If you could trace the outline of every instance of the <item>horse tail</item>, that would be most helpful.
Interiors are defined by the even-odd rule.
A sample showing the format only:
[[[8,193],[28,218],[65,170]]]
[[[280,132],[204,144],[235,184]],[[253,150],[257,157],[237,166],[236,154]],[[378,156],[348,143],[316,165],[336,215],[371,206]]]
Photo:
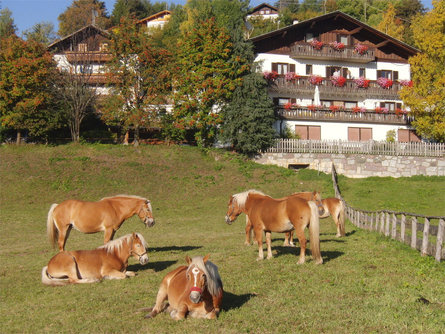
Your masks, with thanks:
[[[53,213],[58,204],[54,203],[55,204],[52,204],[48,213],[47,224],[47,235],[51,244],[55,247],[57,238],[58,238],[58,230],[54,220]]]
[[[310,206],[311,214],[309,227],[310,239],[310,243],[312,256],[316,264],[320,264],[324,262],[321,256],[320,245],[320,233],[318,208],[314,202],[308,201],[308,205]]]
[[[47,271],[48,266],[44,266],[46,267],[43,267],[41,276],[43,284],[53,286],[59,286],[66,285],[69,283],[68,279],[61,279],[50,277],[50,276]]]
[[[340,228],[340,232],[341,236],[345,236],[345,209],[344,204],[342,200],[340,200],[340,211],[339,213],[338,220]]]

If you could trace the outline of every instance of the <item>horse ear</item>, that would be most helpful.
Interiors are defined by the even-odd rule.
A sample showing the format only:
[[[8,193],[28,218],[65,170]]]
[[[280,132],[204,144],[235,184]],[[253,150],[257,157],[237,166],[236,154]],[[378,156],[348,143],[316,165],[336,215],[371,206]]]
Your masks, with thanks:
[[[185,258],[188,265],[190,265],[192,261],[192,259],[187,255],[186,254],[186,258]]]
[[[210,254],[208,254],[204,256],[203,261],[205,264],[207,262],[210,256]]]

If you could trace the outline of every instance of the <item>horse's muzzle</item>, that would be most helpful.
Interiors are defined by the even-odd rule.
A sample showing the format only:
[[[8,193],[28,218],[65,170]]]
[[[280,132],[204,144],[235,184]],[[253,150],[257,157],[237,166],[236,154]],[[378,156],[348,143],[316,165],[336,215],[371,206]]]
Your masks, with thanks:
[[[154,219],[152,218],[145,218],[144,221],[144,225],[145,223],[146,227],[152,227],[155,223]]]
[[[143,265],[147,264],[149,261],[148,255],[146,254],[142,256],[139,259],[140,264]]]
[[[325,214],[325,211],[323,207],[319,207],[318,209],[318,213],[320,217],[321,216]]]
[[[200,302],[201,300],[201,293],[200,293],[196,291],[192,291],[189,296],[190,301],[196,304]]]
[[[227,214],[225,217],[225,222],[230,225],[233,223],[233,222]]]

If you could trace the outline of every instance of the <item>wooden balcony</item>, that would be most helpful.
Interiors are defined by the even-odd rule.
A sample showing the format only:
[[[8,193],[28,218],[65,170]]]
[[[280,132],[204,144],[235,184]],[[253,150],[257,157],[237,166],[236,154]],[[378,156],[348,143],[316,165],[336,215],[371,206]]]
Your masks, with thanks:
[[[95,51],[97,52],[66,52],[65,54],[67,58],[67,60],[71,63],[103,63],[111,60],[111,54],[109,53],[99,52]]]
[[[292,120],[317,121],[332,122],[343,122],[362,123],[383,124],[406,125],[410,124],[413,119],[412,117],[405,114],[398,115],[394,113],[378,113],[374,111],[356,112],[349,110],[339,111],[333,112],[329,109],[311,110],[306,107],[298,107],[300,108],[293,109],[277,108],[276,111],[277,116],[281,119]]]
[[[335,60],[348,62],[363,63],[368,63],[375,60],[375,48],[370,48],[363,55],[356,52],[355,51],[353,46],[346,46],[342,51],[334,50],[331,46],[327,45],[323,45],[320,50],[313,48],[313,46],[307,43],[302,44],[298,44],[291,46],[290,51],[290,57],[296,59],[307,59],[330,60]]]
[[[323,82],[319,85],[320,99],[324,100],[371,99],[380,99],[399,100],[399,91],[402,87],[399,82],[394,82],[391,88],[383,88],[379,86],[375,80],[370,80],[368,88],[358,88],[354,80],[348,79],[343,87],[338,87],[333,84],[329,78],[323,78]],[[302,97],[313,96],[315,90],[315,86],[309,82],[309,77],[300,77],[292,81],[288,81],[283,77],[279,77],[270,83],[269,89],[271,92],[275,92],[284,97],[288,96],[301,98]]]

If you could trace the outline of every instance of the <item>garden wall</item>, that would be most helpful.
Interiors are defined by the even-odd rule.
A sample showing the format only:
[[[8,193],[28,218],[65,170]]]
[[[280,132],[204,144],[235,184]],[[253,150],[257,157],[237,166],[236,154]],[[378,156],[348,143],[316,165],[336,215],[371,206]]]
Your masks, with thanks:
[[[262,164],[272,164],[287,168],[308,168],[320,171],[326,173],[331,173],[332,168],[332,164],[335,164],[337,173],[352,178],[361,178],[375,176],[383,177],[387,176],[396,177],[410,177],[415,175],[436,176],[445,176],[445,159],[441,157],[398,156],[354,154],[340,154],[318,153],[271,153],[267,152],[256,158],[255,161]]]

